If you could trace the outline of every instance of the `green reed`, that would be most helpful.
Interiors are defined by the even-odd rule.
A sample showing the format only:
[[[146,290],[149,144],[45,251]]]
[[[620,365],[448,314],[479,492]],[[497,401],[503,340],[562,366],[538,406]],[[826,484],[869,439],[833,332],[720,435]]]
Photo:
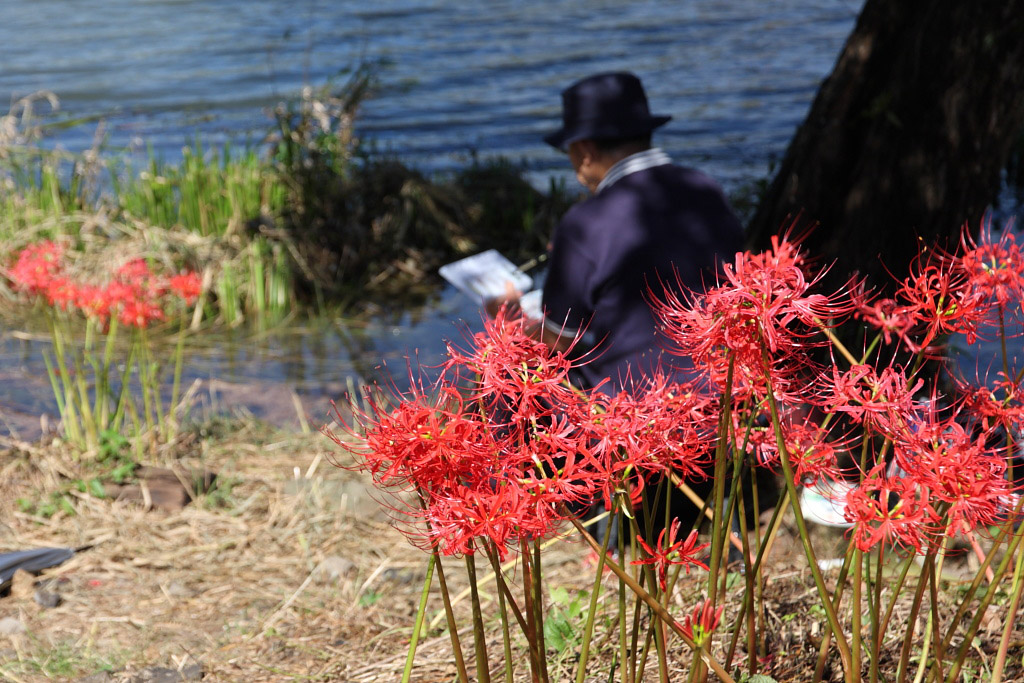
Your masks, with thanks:
[[[203,236],[221,236],[242,230],[247,223],[265,214],[274,215],[283,208],[286,194],[284,186],[276,175],[269,172],[267,165],[256,150],[250,147],[236,154],[229,143],[220,149],[204,150],[202,142],[198,140],[183,149],[181,162],[177,164],[165,163],[150,150],[145,169],[137,173],[129,166],[121,177],[112,176],[116,200],[120,209],[131,216],[161,227],[178,227]]]

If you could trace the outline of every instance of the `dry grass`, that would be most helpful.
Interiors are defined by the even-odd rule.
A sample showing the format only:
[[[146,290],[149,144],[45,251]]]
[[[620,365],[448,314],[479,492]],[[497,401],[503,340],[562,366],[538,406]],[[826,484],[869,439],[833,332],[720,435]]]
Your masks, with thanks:
[[[29,597],[0,597],[0,618],[15,617],[26,627],[24,634],[0,637],[0,678],[14,681],[71,680],[108,670],[112,681],[126,680],[147,666],[173,667],[197,661],[210,681],[329,680],[367,682],[400,680],[427,558],[393,529],[358,475],[330,466],[334,445],[321,435],[283,432],[252,421],[212,421],[187,433],[152,464],[216,470],[221,486],[178,512],[146,510],[137,505],[74,494],[75,516],[59,512],[49,519],[23,513],[15,502],[20,498],[40,498],[82,476],[82,468],[57,445],[11,443],[0,455],[0,551],[46,546],[94,546],[42,576],[65,600],[57,608],[43,609]],[[779,681],[809,681],[824,619],[813,611],[817,600],[805,562],[790,530],[785,528],[773,551],[769,570],[767,624],[774,674]],[[572,537],[553,543],[544,557],[548,587],[566,586],[571,600],[590,589],[594,571],[585,565],[586,549]],[[422,639],[412,680],[426,682],[455,680],[449,636],[439,627]],[[607,680],[617,643],[613,620],[616,584],[610,575],[605,584],[603,616],[598,620],[591,680]],[[492,668],[500,665],[502,651],[492,584],[483,584]],[[1005,611],[998,607],[981,638],[972,671],[983,672]],[[674,612],[680,615],[702,592],[705,578],[696,572],[682,580]],[[576,648],[548,652],[553,681],[571,680]],[[672,680],[684,680],[691,659],[684,645],[676,641],[669,658]],[[444,564],[453,595],[466,588],[464,565],[455,559]],[[817,543],[823,554],[838,550],[841,538],[819,529]],[[528,680],[525,649],[519,641],[516,681]],[[440,615],[441,603],[435,580],[427,616]],[[548,614],[578,631],[580,623],[564,616],[556,603]],[[729,630],[723,627],[715,645],[720,654]],[[738,597],[727,610],[723,623],[731,625]],[[464,631],[464,649],[471,660],[471,633]],[[325,559],[341,572],[337,577],[323,570]],[[463,600],[457,607],[468,627],[468,607]],[[1020,673],[1018,645],[1010,680]],[[658,680],[652,660],[645,680]]]
[[[64,674],[84,675],[104,666],[128,671],[150,665],[173,666],[185,657],[194,657],[215,680],[279,680],[283,677],[327,675],[345,661],[369,661],[362,651],[355,657],[351,646],[378,636],[370,651],[388,653],[402,638],[386,634],[408,627],[407,609],[381,602],[366,606],[365,596],[387,591],[389,577],[414,573],[423,562],[419,553],[401,542],[401,537],[373,513],[362,487],[347,473],[329,466],[324,437],[275,434],[251,424],[223,439],[196,440],[178,463],[218,471],[220,488],[179,512],[147,511],[136,505],[78,496],[76,516],[59,513],[48,520],[20,513],[15,500],[62,488],[77,467],[56,448],[9,449],[0,459],[0,545],[4,550],[48,546],[94,546],[58,569],[48,571],[65,603],[46,611],[27,599],[4,598],[0,603],[0,618],[13,615],[24,623],[27,633],[0,645],[0,674],[16,680],[41,680],[57,665],[48,661],[54,651],[65,651]],[[335,581],[315,573],[319,563],[330,555],[350,560],[352,570]]]

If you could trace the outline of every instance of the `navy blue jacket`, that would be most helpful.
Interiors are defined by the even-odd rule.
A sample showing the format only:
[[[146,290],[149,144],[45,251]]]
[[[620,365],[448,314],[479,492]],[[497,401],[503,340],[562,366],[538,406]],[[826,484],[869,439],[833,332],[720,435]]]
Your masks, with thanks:
[[[720,262],[731,259],[742,247],[742,227],[716,182],[696,170],[667,164],[628,174],[569,210],[555,230],[543,300],[547,327],[569,336],[582,329],[585,343],[578,346],[575,356],[594,348],[593,358],[579,370],[579,383],[590,389],[607,376],[612,380],[605,390],[610,393],[624,388],[627,373],[635,380],[659,364],[663,342],[657,336],[655,320],[649,305],[649,289],[660,298],[664,288],[702,291],[706,283],[713,284]],[[679,364],[679,359],[665,357],[663,362]]]

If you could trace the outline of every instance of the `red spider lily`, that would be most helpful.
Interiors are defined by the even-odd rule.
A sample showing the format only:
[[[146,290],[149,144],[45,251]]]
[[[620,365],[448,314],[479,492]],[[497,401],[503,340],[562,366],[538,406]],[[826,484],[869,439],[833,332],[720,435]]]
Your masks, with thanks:
[[[819,403],[826,411],[843,413],[855,421],[869,427],[899,423],[913,410],[914,397],[924,384],[922,379],[912,382],[901,369],[891,366],[884,367],[880,372],[870,365],[854,365],[843,373],[833,364],[831,381],[822,380],[827,386]]]
[[[503,559],[510,548],[516,545],[520,539],[539,537],[548,532],[562,518],[550,507],[537,506],[532,498],[520,487],[510,482],[492,479],[490,487],[456,485],[451,488],[448,495],[433,495],[420,515],[428,523],[427,530],[423,535],[431,549],[447,555],[473,554],[476,550],[475,543],[480,539],[490,539]],[[550,514],[538,514],[539,510]]]
[[[1015,379],[1008,377],[1003,371],[999,371],[994,382],[989,386],[988,382],[979,380],[975,385],[969,385],[961,380],[956,381],[963,396],[962,404],[965,412],[979,420],[983,428],[987,430],[997,425],[1003,425],[1010,434],[1018,431],[1024,423],[1024,388],[1022,382],[1024,375]]]
[[[631,562],[632,565],[655,565],[659,586],[663,591],[667,589],[667,576],[668,568],[673,565],[683,565],[688,573],[691,566],[698,566],[708,571],[708,566],[699,559],[699,554],[708,547],[708,543],[698,545],[696,530],[691,531],[685,540],[676,540],[680,524],[679,519],[673,519],[669,529],[661,529],[656,546],[653,548],[638,534],[637,539],[646,557]],[[668,530],[668,539],[664,537]]]
[[[152,275],[148,263],[143,259],[133,259],[118,268],[115,274],[115,279],[126,283],[135,284],[141,284],[147,281]]]
[[[836,437],[829,428],[810,420],[806,410],[782,406],[780,425],[784,443],[793,468],[794,484],[811,484],[821,478],[834,479],[840,476],[836,453],[849,447],[849,439]],[[778,442],[773,425],[743,411],[733,411],[735,446],[753,457],[753,462],[762,467],[776,469],[779,465],[779,455]]]
[[[121,302],[118,319],[121,324],[142,329],[147,327],[153,322],[165,320],[166,316],[159,304],[139,298]]]
[[[44,294],[54,279],[63,272],[63,264],[64,246],[51,241],[45,241],[25,247],[19,254],[15,263],[9,271],[8,276],[17,288],[31,295]]]
[[[54,307],[66,311],[70,309],[78,298],[78,285],[68,278],[60,276],[55,276],[48,282],[44,292],[46,298],[49,304]]]
[[[421,508],[405,502],[394,509],[405,517],[428,522],[426,530],[410,529],[406,534],[416,542],[446,555],[474,552],[474,539],[486,538],[494,542],[502,554],[519,539],[544,535],[561,519],[556,510],[565,497],[556,487],[533,486],[523,474],[533,466],[520,460],[506,460],[493,431],[478,411],[468,409],[455,387],[441,387],[433,397],[415,386],[411,396],[390,410],[379,409],[360,418],[367,432],[361,445],[335,440],[359,458],[356,468],[368,470],[380,487],[416,492],[420,499]]]
[[[912,347],[912,339],[911,334],[918,326],[920,321],[917,310],[910,306],[902,306],[892,299],[884,298],[872,300],[862,284],[852,289],[851,297],[855,310],[855,316],[880,332],[885,343],[890,344],[896,339],[907,345]]]
[[[935,520],[935,514],[928,501],[928,490],[909,478],[898,476],[887,476],[885,463],[880,463],[865,476],[859,485],[851,489],[846,496],[845,518],[853,524],[852,539],[859,550],[866,551],[879,544],[894,545],[919,552],[928,544],[931,525]]]
[[[940,255],[923,264],[919,258],[912,265],[910,275],[902,284],[896,295],[920,322],[923,327],[922,337],[911,344],[912,350],[919,351],[931,345],[938,336],[954,333],[964,333],[969,343],[974,343],[977,335],[977,326],[988,312],[983,297],[972,287],[970,278],[960,261],[946,255]]]
[[[962,244],[964,251],[961,257],[962,266],[969,279],[970,286],[985,299],[994,301],[1000,306],[1005,308],[1024,299],[1024,256],[1008,224],[998,238],[994,242],[990,225],[983,225],[979,241],[973,240],[967,230],[963,231]]]
[[[198,298],[202,291],[202,281],[198,274],[194,272],[184,272],[172,276],[167,280],[167,287],[186,303],[190,305]]]
[[[697,604],[692,612],[684,617],[682,624],[682,632],[693,641],[697,647],[701,647],[709,641],[711,635],[719,625],[724,606],[715,608],[711,601],[707,599]]]
[[[99,320],[103,325],[109,320],[112,301],[105,288],[92,285],[82,285],[77,288],[74,306],[88,318]]]
[[[486,321],[484,331],[473,336],[468,352],[449,345],[445,370],[472,377],[474,397],[482,402],[487,410],[507,413],[511,422],[532,421],[551,414],[553,405],[572,406],[578,402],[578,397],[568,384],[568,374],[573,365],[566,352],[556,352],[527,334],[525,320],[509,318],[503,308],[493,320]]]
[[[849,445],[848,442],[838,443],[830,437],[829,430],[818,424],[810,424],[803,422],[790,425],[784,430],[784,442],[792,465],[795,483],[814,484],[820,479],[836,479],[840,477],[836,456],[837,451]]]
[[[1006,478],[1006,459],[998,450],[986,448],[987,437],[985,433],[970,435],[954,413],[944,418],[937,417],[935,410],[926,410],[923,415],[913,416],[908,425],[910,429],[894,439],[894,453],[899,467],[908,473],[907,478],[930,492],[930,503],[937,512],[944,512],[947,519],[945,533],[950,536],[971,531],[979,526],[995,524],[1000,521],[1001,507],[1009,497],[1012,488]]]
[[[775,237],[772,249],[762,254],[739,253],[734,264],[723,266],[725,282],[688,301],[670,294],[666,300],[652,303],[655,313],[662,322],[662,332],[676,346],[672,353],[692,359],[696,367],[704,371],[717,387],[723,387],[731,363],[733,368],[733,393],[762,395],[770,390],[781,400],[798,397],[799,373],[809,365],[807,350],[826,342],[819,332],[820,320],[843,318],[853,307],[838,295],[831,297],[809,292],[815,281],[806,279],[803,270],[806,264],[796,245]]]
[[[646,482],[658,480],[669,475],[691,480],[704,479],[715,442],[715,423],[717,416],[713,414],[711,398],[698,390],[697,385],[672,383],[660,372],[634,388],[638,395],[622,392],[611,398],[595,392],[590,395],[588,409],[580,412],[578,447],[587,459],[587,466],[595,471],[593,488],[595,496],[600,493],[606,507],[611,509],[615,496],[625,494],[631,506],[638,505]]]
[[[533,431],[527,439],[515,446],[504,440],[502,461],[508,472],[523,471],[518,483],[534,495],[549,498],[553,504],[563,503],[571,509],[589,506],[606,487],[611,477],[594,456],[585,441],[587,435],[565,415],[551,417],[544,426]]]
[[[474,473],[469,468],[483,467],[489,470],[497,464],[497,455],[493,442],[489,443],[481,422],[472,419],[472,415],[463,410],[463,399],[455,388],[444,388],[433,397],[413,387],[411,397],[389,410],[374,407],[375,413],[361,418],[365,433],[361,447],[341,444],[360,457],[358,468],[369,472],[380,486],[391,488],[417,488],[428,492],[448,485]]]

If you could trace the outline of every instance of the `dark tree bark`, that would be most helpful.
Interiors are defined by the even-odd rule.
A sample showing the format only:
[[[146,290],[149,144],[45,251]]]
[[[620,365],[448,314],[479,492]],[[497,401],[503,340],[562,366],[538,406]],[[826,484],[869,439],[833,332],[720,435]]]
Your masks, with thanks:
[[[810,254],[834,264],[828,284],[839,284],[854,270],[862,272],[873,285],[887,285],[891,280],[885,269],[900,277],[919,248],[919,241],[930,244],[955,235],[966,222],[975,229],[1000,188],[1000,173],[1006,166],[1011,145],[1024,124],[1024,0],[868,0],[829,78],[823,83],[804,123],[798,130],[775,177],[748,228],[748,244],[763,249],[772,234],[784,231],[799,214],[801,224],[819,223],[804,242]]]

